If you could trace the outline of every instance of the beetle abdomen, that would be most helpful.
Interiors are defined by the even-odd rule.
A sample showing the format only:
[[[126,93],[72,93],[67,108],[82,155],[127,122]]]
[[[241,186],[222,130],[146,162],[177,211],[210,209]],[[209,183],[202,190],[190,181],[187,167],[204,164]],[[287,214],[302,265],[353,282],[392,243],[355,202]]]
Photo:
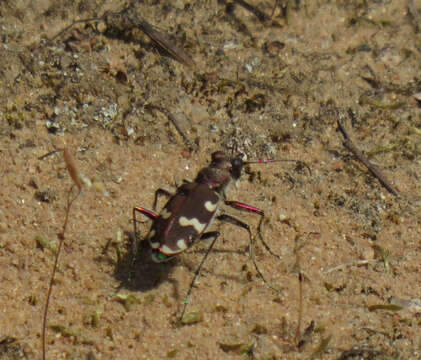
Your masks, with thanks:
[[[164,207],[160,215],[154,222],[149,233],[148,238],[151,247],[160,253],[152,257],[157,261],[164,261],[192,246],[197,239],[202,235],[211,224],[218,208],[220,198],[216,192],[211,189],[209,185],[205,184],[189,183],[180,187],[177,192],[168,202]]]

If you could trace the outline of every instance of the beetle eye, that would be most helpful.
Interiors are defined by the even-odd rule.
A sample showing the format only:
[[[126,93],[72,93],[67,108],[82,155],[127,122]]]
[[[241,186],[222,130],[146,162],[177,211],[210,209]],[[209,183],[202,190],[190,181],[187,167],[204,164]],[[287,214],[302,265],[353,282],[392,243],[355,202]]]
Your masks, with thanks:
[[[241,172],[244,164],[242,159],[241,157],[237,157],[233,159],[232,158],[231,164],[232,162],[232,166],[231,173],[234,178],[237,179],[241,176]]]
[[[212,153],[211,157],[212,163],[217,162],[224,159],[224,157],[225,157],[223,152],[221,151],[217,151],[213,153]]]
[[[237,157],[232,160],[232,167],[235,168],[239,168],[243,166],[243,160],[239,157]]]

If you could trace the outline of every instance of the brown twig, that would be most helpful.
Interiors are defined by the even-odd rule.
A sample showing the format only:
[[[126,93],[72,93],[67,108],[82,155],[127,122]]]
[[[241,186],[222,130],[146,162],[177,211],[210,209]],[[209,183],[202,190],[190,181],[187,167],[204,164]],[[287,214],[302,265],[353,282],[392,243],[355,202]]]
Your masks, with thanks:
[[[197,145],[189,139],[185,133],[182,130],[178,124],[176,119],[172,113],[166,109],[163,108],[159,106],[151,105],[150,104],[150,108],[153,109],[157,110],[166,115],[169,121],[172,123],[176,130],[183,139],[183,140],[191,152],[192,151],[196,151],[197,149]]]
[[[409,11],[413,18],[417,28],[420,26],[421,26],[421,17],[420,13],[419,13],[415,3],[415,0],[409,0],[409,6],[408,4]]]
[[[276,8],[277,10],[279,0],[275,0],[271,15],[270,14],[271,19],[275,14]]]
[[[296,260],[295,266],[296,266],[298,273],[298,315],[297,324],[294,341],[298,348],[301,340],[301,327],[303,311],[303,275],[301,271],[301,267],[300,258],[299,252],[302,246],[299,245],[298,242],[300,238],[298,235],[295,240],[296,242],[294,252],[295,252]]]
[[[273,9],[272,16],[270,16],[256,7],[243,0],[234,0],[234,3],[237,4],[250,12],[257,17],[257,18],[262,24],[277,27],[282,27],[282,24],[273,19],[272,18],[273,14],[275,11],[277,6],[277,2],[276,1],[275,6]]]
[[[357,157],[357,159],[365,165],[373,176],[377,178],[382,185],[393,195],[399,197],[399,193],[398,192],[385,177],[377,167],[369,162],[369,161],[355,145],[354,145],[345,129],[339,120],[338,123],[338,129],[342,134],[344,138],[343,145]]]
[[[243,0],[235,0],[234,2],[246,9],[256,16],[260,22],[265,23],[270,22],[272,21],[271,17],[256,7],[250,4]]]
[[[173,42],[163,33],[157,31],[154,27],[141,17],[132,11],[133,7],[131,6],[117,13],[110,13],[106,14],[102,17],[95,17],[87,19],[76,20],[62,30],[48,41],[47,44],[49,44],[71,28],[76,24],[93,21],[104,21],[108,27],[116,26],[122,29],[129,30],[133,28],[137,28],[144,32],[152,41],[155,46],[163,50],[176,60],[181,63],[187,66],[193,67],[195,64],[191,56],[182,49],[173,44]]]
[[[171,55],[175,59],[179,62],[185,65],[194,68],[195,64],[191,56],[182,49],[173,44],[173,42],[169,40],[165,34],[156,30],[147,22],[141,18],[137,17],[137,22],[135,23],[152,41]]]
[[[303,276],[301,272],[299,270],[298,279],[298,317],[297,324],[294,341],[296,346],[299,347],[299,345],[301,341],[301,327],[303,311],[303,303],[302,299],[303,293],[302,285],[303,281]]]
[[[84,23],[92,21],[102,21],[105,19],[96,17],[94,18],[84,19],[78,20],[74,20],[71,24],[67,26],[54,36],[50,39],[47,42],[48,46],[50,44],[64,33],[70,29],[76,24],[80,23]]]
[[[46,358],[46,337],[47,319],[49,303],[52,291],[55,275],[57,270],[59,257],[62,247],[64,243],[65,236],[64,236],[68,222],[68,218],[70,210],[72,204],[76,199],[79,195],[81,191],[79,187],[77,194],[71,200],[70,196],[74,187],[73,184],[68,193],[67,200],[65,219],[63,226],[62,232],[58,234],[59,240],[59,245],[58,249],[56,253],[55,260],[52,273],[50,279],[50,281],[47,293],[46,301],[44,309],[42,329],[42,346],[43,360],[47,359]]]
[[[315,322],[312,320],[303,333],[301,329],[303,321],[304,307],[304,303],[303,299],[304,293],[303,285],[306,278],[302,270],[301,265],[301,259],[300,252],[306,244],[304,242],[300,242],[302,235],[297,235],[295,239],[295,244],[294,253],[296,258],[295,267],[298,274],[297,281],[298,279],[298,305],[297,324],[295,332],[294,340],[294,344],[299,352],[303,350],[303,349],[310,341],[315,328]],[[317,233],[309,233],[305,235],[311,235]]]
[[[54,150],[47,153],[39,157],[38,156],[38,160],[42,160],[59,152],[63,151],[63,149],[57,149],[59,150]]]
[[[64,158],[67,168],[72,179],[74,183],[70,188],[67,195],[67,202],[65,215],[65,219],[63,225],[62,231],[58,234],[59,242],[59,246],[57,251],[55,255],[55,259],[53,268],[47,293],[43,316],[42,331],[42,359],[45,360],[46,358],[46,340],[47,318],[48,314],[49,302],[51,297],[54,280],[58,265],[59,256],[64,243],[65,238],[65,234],[67,227],[69,216],[70,211],[72,204],[77,198],[80,194],[82,189],[82,184],[80,179],[80,175],[74,160],[71,154],[66,147],[63,151],[64,151]],[[74,185],[77,185],[78,191],[75,196],[71,199],[72,190],[73,192]]]
[[[110,13],[104,16],[104,20],[108,26],[116,26],[119,28],[128,30],[132,28],[137,28],[144,32],[152,41],[156,47],[162,49],[179,62],[187,66],[193,67],[195,64],[191,56],[182,49],[178,47],[170,40],[166,34],[157,31],[153,26],[140,16],[134,12],[132,7],[129,7],[118,13]]]

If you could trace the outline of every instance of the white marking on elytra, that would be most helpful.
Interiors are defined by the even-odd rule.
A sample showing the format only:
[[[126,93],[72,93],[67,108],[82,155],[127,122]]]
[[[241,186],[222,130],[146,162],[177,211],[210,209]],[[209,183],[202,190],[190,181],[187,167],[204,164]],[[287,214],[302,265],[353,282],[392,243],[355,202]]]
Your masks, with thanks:
[[[215,203],[215,204],[210,201],[206,201],[204,205],[207,211],[212,212],[214,212],[216,210],[218,203]]]
[[[152,249],[158,249],[160,247],[160,243],[158,242],[150,242],[150,245]]]
[[[187,246],[184,239],[179,239],[177,242],[177,246],[181,251],[187,249]]]
[[[179,224],[184,227],[191,226],[195,227],[194,228],[199,234],[203,232],[203,231],[206,227],[207,224],[203,224],[199,222],[197,218],[187,219],[186,217],[182,216],[179,220]]]
[[[171,249],[166,245],[165,244],[161,246],[160,250],[163,254],[170,255],[175,254],[180,252],[180,250],[179,249],[173,250]]]
[[[167,219],[171,216],[171,212],[167,211],[164,207],[161,212],[161,214],[160,214],[163,219]]]
[[[149,245],[150,243],[151,248],[155,249],[159,248],[160,244],[160,242],[158,241],[153,241],[154,235],[155,237],[156,232],[155,230],[151,230],[148,235],[147,238],[149,241]]]

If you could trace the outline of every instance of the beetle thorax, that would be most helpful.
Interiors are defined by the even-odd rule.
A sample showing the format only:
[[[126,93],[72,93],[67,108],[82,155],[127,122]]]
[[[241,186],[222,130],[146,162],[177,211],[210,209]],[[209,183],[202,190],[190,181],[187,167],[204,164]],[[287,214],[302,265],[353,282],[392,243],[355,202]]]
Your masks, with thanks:
[[[201,170],[198,175],[195,181],[197,183],[207,184],[209,186],[213,189],[218,192],[227,186],[231,180],[231,175],[228,169],[210,166]]]
[[[207,184],[211,188],[218,193],[223,192],[233,179],[232,172],[233,167],[231,161],[226,159],[225,155],[220,150],[212,154],[212,160],[211,164],[207,167],[202,169],[198,174],[195,180],[196,183]]]

